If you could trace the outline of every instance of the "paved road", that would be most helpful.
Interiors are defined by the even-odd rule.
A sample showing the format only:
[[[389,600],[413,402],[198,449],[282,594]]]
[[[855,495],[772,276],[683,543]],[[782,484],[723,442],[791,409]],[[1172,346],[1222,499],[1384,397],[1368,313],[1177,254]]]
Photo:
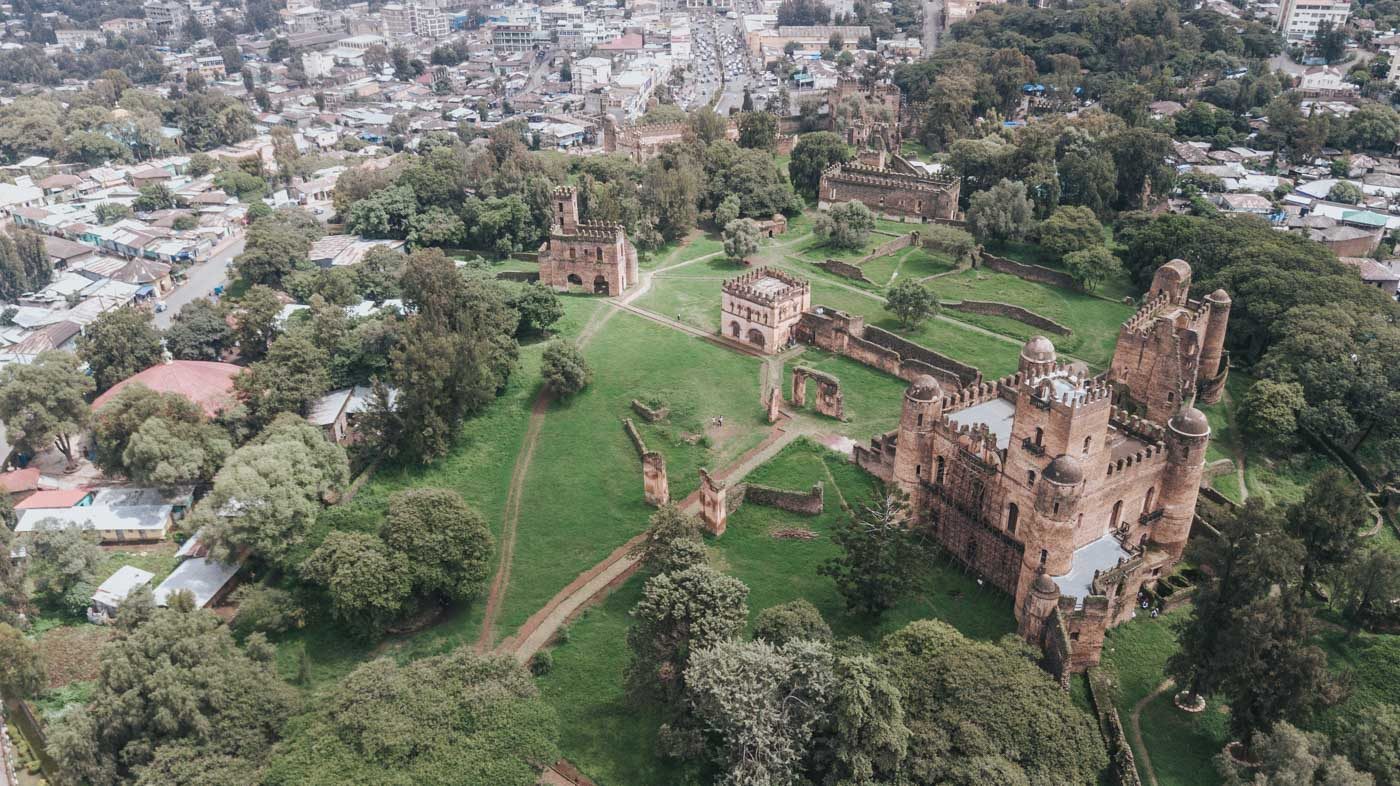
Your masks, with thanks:
[[[244,240],[240,238],[234,243],[208,260],[195,264],[188,269],[186,282],[162,299],[166,306],[166,311],[154,314],[155,325],[163,330],[169,327],[173,318],[184,305],[196,299],[208,296],[214,288],[228,283],[230,262],[244,249]]]
[[[944,0],[927,0],[924,4],[924,25],[923,40],[925,56],[931,55],[938,48],[942,31],[942,19],[944,11]]]

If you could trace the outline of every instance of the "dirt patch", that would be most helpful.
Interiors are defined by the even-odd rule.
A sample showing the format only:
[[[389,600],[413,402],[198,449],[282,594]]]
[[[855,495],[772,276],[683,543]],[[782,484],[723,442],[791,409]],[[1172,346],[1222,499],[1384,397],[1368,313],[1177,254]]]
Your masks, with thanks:
[[[104,645],[113,638],[115,631],[107,626],[91,625],[60,626],[45,632],[37,640],[37,647],[45,666],[48,678],[47,688],[59,688],[74,682],[96,679],[101,665],[101,651]]]
[[[785,528],[771,531],[770,534],[774,539],[787,540],[814,540],[819,538],[820,534],[811,530],[795,528]]]

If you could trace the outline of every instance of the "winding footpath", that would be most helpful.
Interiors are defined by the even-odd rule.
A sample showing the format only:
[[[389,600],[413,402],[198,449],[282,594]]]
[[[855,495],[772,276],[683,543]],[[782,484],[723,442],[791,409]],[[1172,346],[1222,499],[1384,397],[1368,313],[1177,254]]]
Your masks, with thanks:
[[[1158,786],[1158,781],[1150,759],[1150,755],[1144,741],[1141,728],[1141,713],[1148,704],[1174,687],[1174,683],[1170,678],[1163,682],[1152,692],[1140,699],[1133,707],[1129,716],[1128,733],[1133,746],[1140,771],[1145,775],[1148,786]]]

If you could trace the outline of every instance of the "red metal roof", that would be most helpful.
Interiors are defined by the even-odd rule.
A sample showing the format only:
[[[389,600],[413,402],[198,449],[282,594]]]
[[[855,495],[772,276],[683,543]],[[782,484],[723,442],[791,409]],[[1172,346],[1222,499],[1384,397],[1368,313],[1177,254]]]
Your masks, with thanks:
[[[75,506],[91,493],[90,489],[82,488],[71,489],[46,489],[37,491],[15,505],[15,510],[38,509],[51,509],[70,508]]]
[[[130,384],[141,384],[157,392],[174,393],[181,395],[198,404],[210,417],[233,403],[233,380],[243,369],[238,366],[222,362],[174,360],[153,366],[118,383],[98,397],[93,403],[93,409],[98,410],[121,390]]]

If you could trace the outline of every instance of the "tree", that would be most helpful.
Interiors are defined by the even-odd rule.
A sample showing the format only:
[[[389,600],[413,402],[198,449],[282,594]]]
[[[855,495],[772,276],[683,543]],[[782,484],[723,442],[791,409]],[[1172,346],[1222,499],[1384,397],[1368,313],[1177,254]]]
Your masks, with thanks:
[[[816,199],[821,173],[833,164],[848,162],[854,153],[836,134],[827,131],[802,134],[793,147],[788,169],[789,176],[795,190],[809,199]]]
[[[101,202],[94,207],[94,214],[100,224],[106,226],[131,216],[131,210],[129,206],[114,202]]]
[[[450,653],[400,664],[386,656],[362,664],[330,688],[327,695],[278,747],[262,782],[272,786],[334,786],[346,783],[491,784],[495,786],[531,786],[537,781],[539,764],[556,760],[559,723],[555,710],[541,698],[535,682],[511,657],[479,655],[461,646]]]
[[[1243,428],[1250,436],[1263,442],[1278,445],[1288,444],[1293,438],[1297,429],[1297,416],[1307,403],[1302,386],[1293,382],[1282,382],[1270,379],[1261,379],[1252,384],[1243,398],[1240,414]]]
[[[728,120],[721,116],[708,106],[705,106],[692,111],[686,121],[691,132],[700,143],[707,145],[712,142],[725,138],[728,130]]]
[[[1112,277],[1122,268],[1116,255],[1105,246],[1097,245],[1067,254],[1063,259],[1067,271],[1076,284],[1086,291],[1093,291],[1105,281]]]
[[[1347,39],[1347,35],[1343,30],[1336,28],[1330,20],[1323,20],[1318,23],[1313,42],[1314,46],[1320,55],[1329,63],[1337,62],[1345,55]]]
[[[1345,204],[1355,205],[1359,203],[1364,195],[1360,187],[1349,181],[1339,179],[1329,190],[1327,196],[1328,200]]]
[[[875,226],[874,214],[861,202],[856,200],[834,206],[816,216],[813,229],[814,233],[825,245],[842,249],[857,249],[862,248]]]
[[[637,558],[639,571],[645,574],[654,574],[678,572],[704,562],[704,553],[702,537],[703,525],[695,516],[685,513],[674,502],[661,507],[650,516],[645,536],[634,548],[632,555]]]
[[[960,264],[970,260],[976,248],[976,240],[968,233],[955,227],[936,224],[924,226],[920,231],[922,246],[940,251],[951,257],[955,263]]]
[[[891,608],[917,586],[921,569],[930,555],[922,533],[906,526],[909,513],[907,496],[894,487],[889,487],[872,503],[863,507],[857,515],[852,515],[831,538],[842,550],[842,555],[825,560],[818,568],[818,573],[834,580],[838,590],[851,610],[876,616]]]
[[[236,589],[231,598],[237,610],[229,626],[236,636],[245,639],[253,633],[274,634],[301,627],[304,622],[305,613],[292,593],[273,586],[257,584],[245,584]]]
[[[267,286],[259,284],[251,287],[244,295],[235,314],[235,325],[233,332],[241,356],[250,360],[260,358],[266,353],[276,334],[276,320],[282,309],[282,304],[274,290]]]
[[[581,352],[575,345],[556,339],[545,349],[541,364],[541,374],[545,389],[555,396],[562,398],[570,397],[586,388],[592,382],[592,372]]]
[[[376,635],[401,616],[412,591],[409,560],[404,553],[394,551],[381,539],[368,533],[348,531],[332,531],[298,569],[302,577],[325,588],[334,616],[343,623],[364,635]]]
[[[931,786],[951,783],[1056,784],[1067,786],[1094,786],[1108,761],[1093,717],[1075,707],[1067,693],[1029,658],[1023,643],[1008,638],[998,643],[970,641],[944,622],[923,619],[883,639],[877,659],[901,701],[904,724],[909,728],[907,775],[912,785]]]
[[[724,252],[726,256],[731,262],[742,263],[750,256],[758,252],[761,233],[759,227],[752,219],[737,219],[729,222],[724,228],[722,235]]]
[[[1377,786],[1397,786],[1400,782],[1400,706],[1393,704],[1381,704],[1368,707],[1365,714],[1344,722],[1335,738],[1337,748],[1359,767],[1375,776]]]
[[[758,614],[753,624],[753,637],[779,647],[794,641],[806,641],[829,642],[832,638],[832,632],[816,607],[806,600],[800,598],[791,602],[767,608]]]
[[[1400,620],[1400,609],[1396,609],[1393,599],[1400,596],[1400,554],[1374,545],[1357,553],[1344,568],[1335,583],[1337,598],[1340,602],[1343,617],[1348,621],[1351,631],[1378,626],[1391,621]]]
[[[253,222],[248,230],[244,249],[234,262],[240,277],[253,284],[264,284],[276,288],[287,274],[310,265],[308,255],[310,244],[321,236],[320,224],[300,208],[284,208]]]
[[[220,360],[233,345],[233,332],[228,324],[224,305],[201,298],[186,303],[175,316],[163,336],[166,348],[177,360]]]
[[[806,781],[800,769],[811,748],[813,734],[823,719],[825,706],[833,690],[832,656],[826,645],[804,640],[777,647],[765,642],[722,641],[693,652],[685,673],[687,695],[694,712],[720,744],[706,747],[726,772],[723,782],[737,784],[772,784],[776,786],[795,786]]]
[[[174,208],[175,202],[173,194],[165,185],[157,183],[140,187],[138,196],[132,206],[136,212],[145,213]]]
[[[65,456],[69,467],[75,466],[71,437],[86,427],[90,417],[90,410],[84,397],[94,389],[93,381],[80,370],[78,357],[70,353],[61,351],[42,352],[29,364],[9,364],[0,371],[0,420],[5,424],[8,439],[16,448],[35,456],[52,444]]]
[[[271,662],[256,660],[236,645],[226,626],[212,612],[166,609],[155,611],[152,618],[113,640],[103,651],[103,663],[92,698],[86,706],[65,714],[49,731],[49,748],[66,781],[112,786],[121,783],[208,783],[217,785],[260,782],[260,771],[283,724],[296,709],[296,694],[278,678]]]
[[[144,422],[130,438],[122,454],[122,461],[128,477],[139,483],[146,483],[161,487],[173,487],[208,482],[234,450],[226,430],[212,423],[171,421],[155,416]]]
[[[305,533],[320,511],[324,500],[333,500],[348,482],[349,468],[344,448],[328,441],[318,428],[287,412],[277,417],[252,440],[234,452],[215,477],[212,489],[191,512],[192,529],[203,528],[205,537],[224,557],[246,547],[252,556],[285,567],[296,562]]]
[[[389,507],[380,535],[390,549],[406,557],[410,583],[415,594],[434,596],[452,602],[462,602],[480,595],[490,575],[493,540],[484,518],[466,504],[456,492],[443,489],[421,488],[398,492],[390,498]]]
[[[510,306],[521,316],[516,335],[539,335],[544,333],[564,315],[563,305],[557,294],[549,288],[535,282],[521,288],[510,300]]]
[[[36,592],[55,602],[77,585],[92,583],[97,567],[103,562],[104,554],[98,546],[95,533],[76,527],[66,527],[53,519],[42,519],[37,523],[34,531],[23,538],[30,560],[29,572]]]
[[[777,133],[777,119],[769,112],[750,112],[741,116],[739,124],[739,146],[746,148],[772,151],[776,143]]]
[[[1303,732],[1287,722],[1280,722],[1267,732],[1256,732],[1249,746],[1257,765],[1246,768],[1236,765],[1228,755],[1219,755],[1216,762],[1226,786],[1356,786],[1371,786],[1374,782],[1370,776],[1357,771],[1345,757],[1331,752],[1329,740],[1324,734]]]
[[[102,391],[160,361],[162,351],[160,334],[152,325],[150,312],[136,307],[128,306],[103,312],[85,330],[77,343],[77,354],[89,367],[95,381],[97,390]]]
[[[1303,581],[1309,586],[1332,578],[1353,556],[1360,545],[1359,533],[1369,524],[1373,516],[1370,500],[1360,486],[1342,470],[1334,467],[1314,476],[1301,500],[1288,508],[1285,527],[1303,546]]]
[[[675,573],[654,575],[646,581],[641,598],[631,612],[634,621],[626,636],[631,655],[627,676],[630,692],[638,700],[658,700],[666,707],[676,707],[685,694],[684,677],[691,653],[735,638],[746,623],[748,588],[739,580],[719,573],[702,564]]]
[[[837,657],[835,664],[835,686],[829,706],[828,731],[819,742],[815,758],[827,775],[822,782],[831,786],[842,784],[867,784],[896,782],[909,754],[910,729],[905,724],[900,692],[885,669],[868,654]]]
[[[725,197],[716,207],[714,213],[715,224],[723,230],[732,222],[739,218],[741,207],[739,198],[732,194]]]
[[[1077,206],[1062,206],[1054,211],[1039,227],[1040,245],[1061,259],[1072,253],[1094,247],[1103,245],[1102,227],[1092,210]]]
[[[935,295],[915,279],[909,278],[900,281],[887,291],[885,309],[895,315],[904,329],[912,329],[940,311],[941,305]]]
[[[976,238],[981,242],[1016,240],[1028,235],[1033,223],[1033,208],[1027,194],[1025,184],[1004,179],[990,188],[973,194],[966,212],[968,224]]]
[[[234,378],[234,387],[241,401],[247,406],[251,422],[256,425],[266,424],[279,414],[287,412],[305,416],[314,403],[330,389],[329,355],[303,333],[294,331],[273,341],[265,357]]]
[[[42,690],[46,682],[46,674],[37,647],[23,636],[21,632],[8,624],[0,623],[0,694],[11,700],[21,700],[33,697]]]
[[[203,412],[190,400],[179,394],[155,392],[139,382],[125,386],[93,414],[92,423],[96,449],[92,461],[106,475],[131,477],[131,469],[126,462],[125,453],[134,435],[149,421],[160,421],[168,426],[201,424],[204,420]]]
[[[800,26],[821,25],[829,23],[831,19],[831,12],[829,7],[818,0],[783,0],[778,9],[777,14],[779,25],[793,25]]]

